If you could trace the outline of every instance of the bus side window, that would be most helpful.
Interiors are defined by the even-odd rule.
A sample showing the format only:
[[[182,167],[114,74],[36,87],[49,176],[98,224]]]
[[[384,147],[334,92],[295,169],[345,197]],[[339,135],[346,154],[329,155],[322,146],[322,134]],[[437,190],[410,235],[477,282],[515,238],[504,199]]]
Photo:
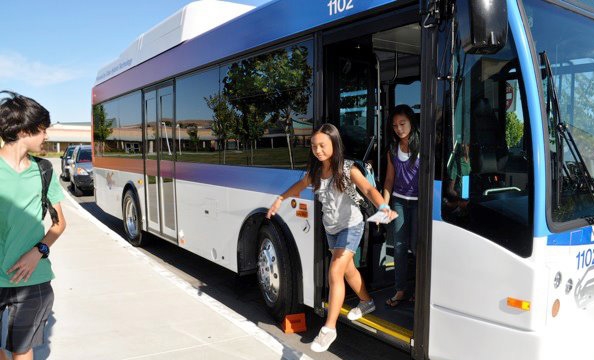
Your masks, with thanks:
[[[260,55],[242,59],[220,67],[220,92],[233,119],[230,140],[235,150],[227,154],[227,164],[289,169],[305,169],[309,153],[309,141],[313,128],[313,42],[307,41],[275,49]]]
[[[230,139],[231,120],[223,99],[219,96],[219,75],[218,68],[206,69],[176,79],[176,117],[177,157],[177,161],[208,163],[213,164],[224,163],[217,149],[226,150]]]
[[[95,157],[101,157],[138,158],[142,153],[142,98],[140,90],[100,104],[94,105],[93,109],[95,152]]]

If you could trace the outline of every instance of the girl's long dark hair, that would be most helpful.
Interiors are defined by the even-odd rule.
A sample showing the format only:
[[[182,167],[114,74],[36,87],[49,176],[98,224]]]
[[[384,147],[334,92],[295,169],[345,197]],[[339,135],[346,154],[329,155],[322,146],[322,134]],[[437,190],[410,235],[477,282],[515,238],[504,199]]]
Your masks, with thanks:
[[[409,165],[411,168],[415,166],[416,161],[418,157],[420,145],[420,131],[417,116],[409,105],[402,104],[395,107],[393,112],[389,118],[392,137],[390,148],[390,152],[392,156],[398,156],[398,148],[400,141],[400,139],[393,129],[393,121],[395,116],[398,115],[405,116],[409,121],[411,125],[411,128],[408,139],[408,145],[410,154]]]
[[[317,128],[313,133],[312,137],[319,133],[327,134],[331,140],[333,148],[333,154],[331,158],[331,169],[333,176],[333,183],[340,192],[344,192],[345,187],[344,180],[345,175],[343,170],[344,162],[344,157],[343,153],[344,147],[338,130],[334,125],[326,123]],[[310,178],[314,188],[314,191],[319,189],[321,180],[322,164],[313,153],[311,150],[309,157],[307,168],[307,173]]]

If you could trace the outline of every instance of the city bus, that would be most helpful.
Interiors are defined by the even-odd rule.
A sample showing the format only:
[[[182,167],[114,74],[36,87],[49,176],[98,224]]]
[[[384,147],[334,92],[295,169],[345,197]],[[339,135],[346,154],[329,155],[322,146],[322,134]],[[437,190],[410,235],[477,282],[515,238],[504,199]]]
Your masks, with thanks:
[[[352,323],[345,316],[358,301],[354,293],[347,294],[340,320],[410,353],[414,359],[549,359],[590,357],[589,330],[594,323],[594,180],[594,6],[590,0],[394,0],[276,0],[256,8],[225,1],[205,0],[192,3],[139,37],[117,59],[99,70],[92,94],[95,201],[102,210],[122,220],[128,242],[140,247],[150,233],[241,275],[255,275],[265,308],[278,320],[307,308],[324,317],[328,297],[327,270],[330,258],[321,221],[321,208],[311,187],[296,198],[286,199],[275,217],[267,221],[265,213],[277,196],[305,174],[312,131],[323,122],[336,125],[345,143],[345,157],[364,163],[381,191],[392,134],[390,114],[397,104],[407,104],[417,113],[421,131],[417,248],[407,264],[394,263],[392,242],[383,226],[369,223],[354,260],[378,306],[376,311]],[[411,300],[395,308],[381,306],[394,292],[394,268],[408,265]]]

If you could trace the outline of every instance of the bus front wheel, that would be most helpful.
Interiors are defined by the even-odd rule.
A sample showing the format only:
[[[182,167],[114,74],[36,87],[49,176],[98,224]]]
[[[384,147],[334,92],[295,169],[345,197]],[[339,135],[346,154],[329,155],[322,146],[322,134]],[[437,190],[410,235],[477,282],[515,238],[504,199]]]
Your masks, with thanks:
[[[143,244],[140,209],[136,196],[131,190],[127,190],[124,196],[123,205],[123,221],[124,229],[127,241],[132,245],[138,247]]]
[[[269,223],[262,226],[259,235],[257,278],[259,287],[268,311],[277,321],[282,321],[286,315],[291,314],[297,305],[297,301],[293,289],[296,285],[294,282],[293,270],[291,269],[289,249],[282,234],[274,225]]]

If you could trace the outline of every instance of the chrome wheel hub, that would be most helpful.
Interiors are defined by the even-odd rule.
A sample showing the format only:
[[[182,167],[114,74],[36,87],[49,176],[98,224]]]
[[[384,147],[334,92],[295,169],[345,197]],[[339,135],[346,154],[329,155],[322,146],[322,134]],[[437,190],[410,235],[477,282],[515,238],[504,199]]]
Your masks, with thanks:
[[[133,238],[136,238],[138,234],[138,225],[137,212],[136,208],[135,203],[132,199],[128,198],[126,202],[125,211],[125,222],[128,234]]]
[[[258,265],[258,280],[260,284],[267,302],[272,304],[276,302],[279,294],[280,280],[279,268],[277,254],[273,244],[270,239],[265,238],[259,250]]]

